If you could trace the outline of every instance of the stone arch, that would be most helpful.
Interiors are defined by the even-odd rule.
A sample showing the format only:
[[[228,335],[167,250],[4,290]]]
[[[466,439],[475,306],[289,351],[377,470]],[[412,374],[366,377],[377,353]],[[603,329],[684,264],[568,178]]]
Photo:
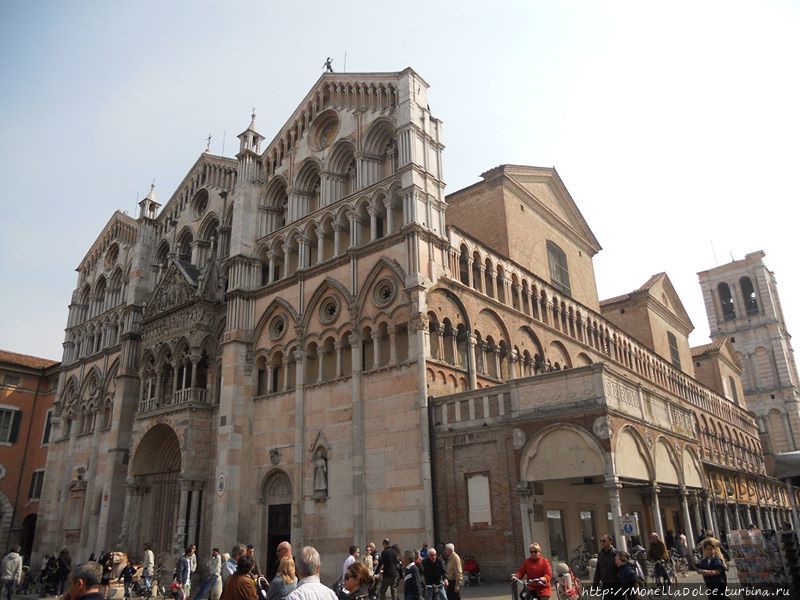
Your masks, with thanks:
[[[179,505],[180,495],[179,480],[186,466],[183,460],[182,444],[178,434],[169,424],[158,423],[146,431],[137,444],[129,468],[130,477],[143,492],[137,502],[136,514],[127,516],[137,521],[141,515],[141,522],[137,522],[136,528],[138,535],[143,536],[140,541],[151,541],[156,555],[166,552],[174,552],[176,529],[178,522],[178,516],[174,510],[164,510],[160,507],[174,507]]]
[[[276,297],[264,311],[254,327],[253,333],[251,339],[251,343],[256,347],[264,328],[277,309],[282,308],[288,313],[294,324],[298,324],[300,320],[300,316],[288,301],[281,297]]]
[[[556,423],[541,430],[527,443],[521,454],[520,467],[520,480],[527,481],[562,479],[581,477],[604,476],[607,470],[604,450],[595,437],[584,429],[570,424]]]
[[[209,212],[203,219],[198,231],[198,239],[206,241],[210,241],[212,237],[216,237],[216,231],[219,226],[219,219],[215,212]]]
[[[375,156],[379,155],[388,141],[396,136],[396,130],[394,122],[390,118],[383,117],[377,119],[372,123],[365,136],[363,147],[365,153]]]
[[[380,277],[385,268],[394,275],[398,288],[396,297],[399,297],[400,292],[404,292],[406,274],[400,264],[395,260],[382,256],[371,269],[364,282],[355,301],[354,306],[359,312],[363,313],[365,307],[373,287]]]
[[[658,483],[677,485],[682,484],[682,469],[677,457],[675,451],[670,445],[667,439],[659,435],[655,445],[655,478]]]
[[[188,225],[183,227],[183,228],[177,236],[175,252],[178,258],[187,262],[191,262],[192,254],[192,244],[194,240],[194,232]]]
[[[533,348],[532,348],[534,355],[538,354],[540,361],[545,360],[545,353],[541,342],[539,338],[533,330],[533,329],[528,326],[523,326],[517,332],[523,334],[523,338],[527,338],[533,344]]]
[[[315,309],[326,294],[333,291],[335,295],[340,296],[343,301],[343,305],[340,309],[337,321],[345,316],[343,308],[347,310],[353,318],[356,314],[352,296],[344,285],[331,277],[326,277],[317,287],[310,299],[299,323],[302,331],[307,332],[310,323],[318,318]]]
[[[506,342],[507,346],[511,346],[511,337],[506,325],[498,313],[491,309],[487,308],[483,308],[479,313],[475,325],[476,329],[481,330],[484,338],[492,334],[491,327],[485,327],[490,324],[495,327],[500,334],[500,338]]]
[[[575,365],[579,367],[582,366],[588,366],[592,364],[591,358],[585,353],[581,352],[576,358]]]
[[[683,448],[682,456],[683,468],[683,477],[684,485],[688,487],[699,488],[706,488],[705,479],[701,465],[696,453],[693,448],[687,446]]]
[[[292,483],[291,478],[287,472],[279,468],[274,468],[265,475],[260,486],[260,502],[267,504],[286,504],[291,503],[292,497]]]
[[[548,358],[551,362],[554,369],[558,367],[562,369],[567,369],[572,367],[572,362],[569,354],[565,346],[559,340],[553,340],[548,347]]]
[[[646,481],[652,481],[654,470],[653,462],[646,449],[646,444],[640,433],[631,426],[624,426],[615,437],[614,444],[615,472],[617,476]]]

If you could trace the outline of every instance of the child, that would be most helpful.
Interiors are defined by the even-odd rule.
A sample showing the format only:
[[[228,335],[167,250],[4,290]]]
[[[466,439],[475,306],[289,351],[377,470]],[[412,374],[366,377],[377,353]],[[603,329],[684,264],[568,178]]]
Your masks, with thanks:
[[[136,570],[129,561],[126,566],[122,571],[118,580],[122,579],[124,583],[124,596],[125,600],[130,600],[131,596],[130,593],[130,589],[132,584],[134,573],[135,575]]]

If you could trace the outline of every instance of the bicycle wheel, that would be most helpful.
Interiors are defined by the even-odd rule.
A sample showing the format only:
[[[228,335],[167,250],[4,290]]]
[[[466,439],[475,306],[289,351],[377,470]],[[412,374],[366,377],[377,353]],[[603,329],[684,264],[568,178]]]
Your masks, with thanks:
[[[570,562],[569,565],[573,572],[579,575],[584,575],[588,574],[588,564],[583,561],[580,557],[573,557]]]
[[[565,585],[563,580],[559,580],[556,587],[557,595],[560,600],[569,600],[566,590]]]

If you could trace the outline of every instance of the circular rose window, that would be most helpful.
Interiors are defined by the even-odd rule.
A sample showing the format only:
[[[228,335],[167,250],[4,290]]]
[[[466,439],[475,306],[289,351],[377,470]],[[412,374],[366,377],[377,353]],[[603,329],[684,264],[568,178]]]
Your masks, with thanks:
[[[325,299],[321,304],[319,316],[321,322],[325,324],[333,322],[337,317],[339,313],[339,301],[334,297],[332,296]]]
[[[286,327],[286,323],[285,319],[282,315],[278,315],[273,318],[270,323],[269,328],[269,334],[272,339],[279,339],[284,334]]]
[[[379,282],[376,286],[374,292],[374,303],[379,307],[384,307],[390,304],[395,299],[396,289],[394,283],[387,279]]]

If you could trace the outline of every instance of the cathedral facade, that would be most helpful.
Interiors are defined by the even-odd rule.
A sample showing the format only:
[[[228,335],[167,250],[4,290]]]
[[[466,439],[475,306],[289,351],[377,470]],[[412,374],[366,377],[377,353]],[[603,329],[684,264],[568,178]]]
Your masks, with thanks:
[[[36,543],[40,555],[66,545],[80,560],[107,547],[137,554],[147,541],[161,557],[175,556],[187,543],[225,548],[237,541],[254,544],[267,569],[278,541],[315,545],[322,553],[324,574],[333,580],[348,546],[388,536],[403,548],[435,541],[454,541],[463,553],[493,543],[489,570],[506,573],[534,537],[557,556],[609,529],[621,535],[625,513],[639,515],[642,529],[725,527],[753,518],[766,525],[786,517],[786,489],[766,475],[757,426],[744,405],[715,390],[712,368],[696,374],[687,336],[692,327],[666,275],[661,274],[631,294],[602,302],[597,297],[592,258],[601,247],[555,170],[505,165],[486,172],[481,182],[444,197],[442,124],[428,109],[426,82],[410,68],[398,73],[324,74],[268,144],[253,120],[242,134],[236,159],[203,153],[162,208],[151,189],[135,218],[116,212],[81,262],[70,308]]]

